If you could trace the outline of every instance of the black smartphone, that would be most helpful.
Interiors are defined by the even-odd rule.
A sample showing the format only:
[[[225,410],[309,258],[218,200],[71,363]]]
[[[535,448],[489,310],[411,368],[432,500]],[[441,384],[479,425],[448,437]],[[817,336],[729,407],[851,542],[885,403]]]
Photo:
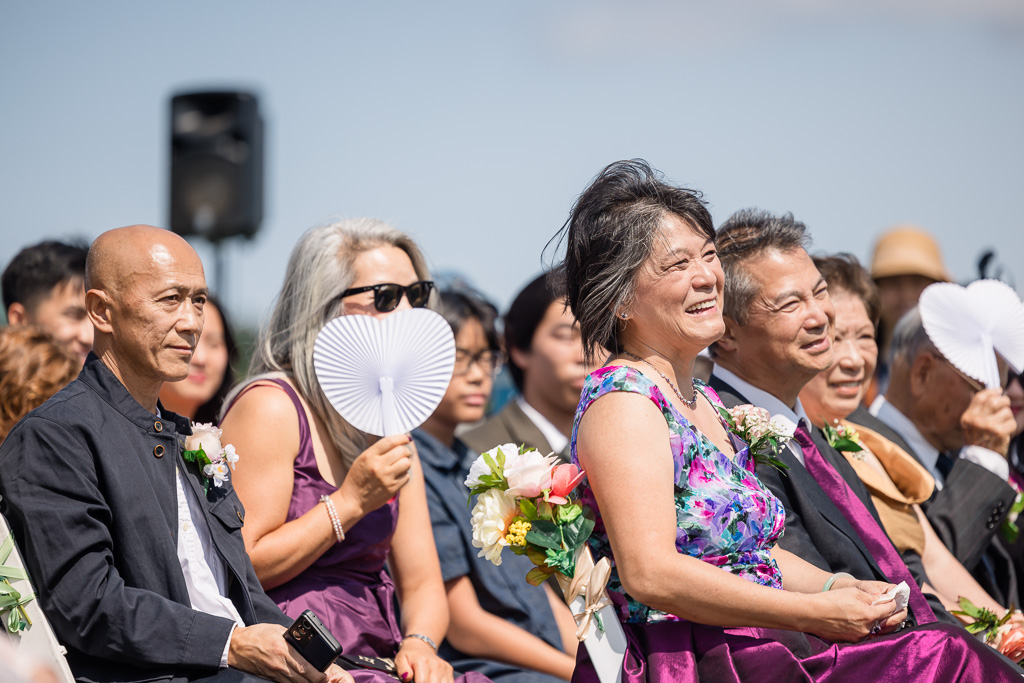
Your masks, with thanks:
[[[341,645],[326,627],[312,611],[307,609],[301,613],[295,621],[285,632],[283,637],[302,657],[318,670],[323,672],[331,665],[341,652]]]

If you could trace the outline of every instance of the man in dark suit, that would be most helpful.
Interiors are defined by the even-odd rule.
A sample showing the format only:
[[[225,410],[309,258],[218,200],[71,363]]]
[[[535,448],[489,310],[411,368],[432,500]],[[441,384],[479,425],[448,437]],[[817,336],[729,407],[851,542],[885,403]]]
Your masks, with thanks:
[[[240,537],[245,512],[230,484],[206,481],[199,466],[182,459],[184,437],[192,433],[188,420],[161,409],[157,399],[162,383],[184,378],[202,328],[206,286],[201,260],[185,241],[170,232],[147,226],[132,226],[103,233],[89,250],[86,274],[86,310],[95,330],[94,349],[78,378],[17,425],[0,448],[0,485],[3,507],[39,595],[40,605],[65,648],[72,671],[80,681],[200,680],[235,681],[270,679],[283,683],[319,683],[326,680],[282,640],[285,625],[291,622],[262,591]],[[352,679],[335,666],[328,673],[332,681]]]
[[[545,273],[536,278],[517,295],[504,318],[505,347],[509,357],[508,368],[520,394],[500,411],[460,437],[473,451],[484,452],[500,444],[509,443],[535,448],[543,454],[554,452],[565,462],[569,460],[568,446],[574,415],[587,372],[577,325],[549,274]]]
[[[869,413],[857,412],[849,418],[887,436],[914,456],[934,476],[937,485],[932,497],[921,506],[938,535],[958,559],[1000,603],[1008,605],[1017,602],[1015,568],[995,537],[1016,496],[1008,482],[1009,466],[1006,455],[1016,425],[1008,398],[999,389],[986,389],[957,370],[930,341],[917,308],[902,316],[893,333],[890,381],[885,394],[873,401]]]

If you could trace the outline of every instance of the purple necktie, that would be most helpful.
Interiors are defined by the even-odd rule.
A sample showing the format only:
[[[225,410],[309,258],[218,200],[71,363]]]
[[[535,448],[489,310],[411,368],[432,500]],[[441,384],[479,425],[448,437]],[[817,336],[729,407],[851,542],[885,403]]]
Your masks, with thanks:
[[[801,420],[794,437],[802,449],[805,467],[845,517],[860,537],[880,568],[892,583],[906,582],[910,590],[909,605],[919,625],[935,622],[936,618],[919,587],[900,556],[885,533],[860,499],[841,476],[822,456]]]

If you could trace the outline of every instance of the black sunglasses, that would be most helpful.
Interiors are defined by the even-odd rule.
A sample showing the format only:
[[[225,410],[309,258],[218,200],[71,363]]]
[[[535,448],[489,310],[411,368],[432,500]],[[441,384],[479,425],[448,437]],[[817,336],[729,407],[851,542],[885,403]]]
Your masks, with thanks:
[[[383,313],[394,311],[400,303],[403,296],[407,297],[410,305],[414,308],[420,308],[426,305],[431,291],[434,286],[434,282],[425,280],[415,282],[407,286],[390,283],[379,284],[345,290],[340,296],[339,299],[373,290],[374,296],[374,306],[377,311]]]

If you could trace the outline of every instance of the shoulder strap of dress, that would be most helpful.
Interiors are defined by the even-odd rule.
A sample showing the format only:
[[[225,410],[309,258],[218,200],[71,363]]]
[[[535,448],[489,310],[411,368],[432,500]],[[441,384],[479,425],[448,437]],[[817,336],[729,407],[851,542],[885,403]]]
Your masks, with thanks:
[[[238,399],[252,388],[260,386],[276,386],[289,396],[297,413],[299,424],[299,431],[300,453],[306,443],[310,443],[311,433],[304,406],[297,393],[287,381],[279,378],[264,378],[253,382],[246,386],[235,396],[225,412],[225,414],[230,410]]]

